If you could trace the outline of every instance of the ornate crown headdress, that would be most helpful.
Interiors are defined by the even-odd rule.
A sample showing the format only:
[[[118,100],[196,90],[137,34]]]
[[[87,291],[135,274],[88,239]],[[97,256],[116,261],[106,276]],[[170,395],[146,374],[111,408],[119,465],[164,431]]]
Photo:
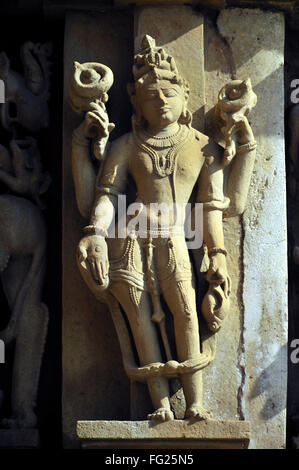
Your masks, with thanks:
[[[182,77],[179,74],[174,58],[167,53],[162,47],[156,45],[155,39],[148,35],[145,35],[142,40],[140,53],[135,55],[133,69],[134,83],[130,83],[126,86],[131,99],[132,104],[136,111],[138,121],[139,117],[138,107],[136,99],[136,89],[144,85],[160,80],[168,80],[175,84],[180,85],[184,90],[186,102],[189,94],[189,83]],[[190,126],[191,124],[192,116],[185,106],[180,121]],[[132,121],[136,120],[135,116]]]
[[[174,58],[166,53],[166,51],[161,47],[157,47],[156,44],[155,39],[148,35],[145,35],[141,43],[141,52],[134,56],[133,75],[136,82],[141,85],[149,79],[166,79],[177,82],[183,80],[179,75],[178,70],[176,66]]]

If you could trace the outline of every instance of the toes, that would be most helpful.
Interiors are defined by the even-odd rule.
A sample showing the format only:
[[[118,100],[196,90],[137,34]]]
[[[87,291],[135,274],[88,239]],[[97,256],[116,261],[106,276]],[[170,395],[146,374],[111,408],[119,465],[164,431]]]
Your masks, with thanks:
[[[200,406],[191,406],[186,412],[185,417],[190,419],[205,420],[212,419],[213,417],[212,413]]]
[[[174,416],[171,410],[166,409],[162,408],[159,408],[154,412],[148,415],[148,419],[152,420],[156,420],[162,422],[169,421],[174,419]]]
[[[164,413],[164,417],[163,421],[170,421],[174,419],[174,415],[173,414],[170,410],[166,410]]]

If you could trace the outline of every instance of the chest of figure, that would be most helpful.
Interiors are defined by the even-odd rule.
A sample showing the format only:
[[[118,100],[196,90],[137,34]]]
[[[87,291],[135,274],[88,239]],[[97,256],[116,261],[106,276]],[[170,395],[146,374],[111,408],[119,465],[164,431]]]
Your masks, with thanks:
[[[170,147],[159,149],[146,146],[136,146],[136,150],[132,154],[129,163],[130,171],[136,183],[149,182],[153,183],[160,179],[163,185],[163,179],[167,177],[173,176],[177,182],[195,184],[198,177],[204,161],[199,143],[194,138],[190,141],[186,141],[183,145]]]

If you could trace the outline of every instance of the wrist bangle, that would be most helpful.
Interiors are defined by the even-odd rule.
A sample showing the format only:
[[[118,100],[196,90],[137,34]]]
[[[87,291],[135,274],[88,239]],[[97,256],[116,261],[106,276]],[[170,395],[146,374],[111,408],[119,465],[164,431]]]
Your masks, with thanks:
[[[219,254],[224,254],[226,257],[227,253],[227,250],[223,248],[219,247],[212,247],[212,248],[208,250],[208,256],[210,257],[216,254],[221,253]]]
[[[75,130],[74,129],[72,136],[72,141],[79,145],[89,147],[90,143],[88,139],[85,137],[81,135]]]
[[[106,238],[108,235],[106,231],[100,228],[96,227],[93,225],[89,225],[85,227],[84,226],[83,231],[84,233],[90,235],[95,235],[100,236],[104,238]]]
[[[256,149],[257,145],[257,142],[254,140],[245,144],[238,146],[236,150],[237,150],[238,153],[242,153],[250,151]]]

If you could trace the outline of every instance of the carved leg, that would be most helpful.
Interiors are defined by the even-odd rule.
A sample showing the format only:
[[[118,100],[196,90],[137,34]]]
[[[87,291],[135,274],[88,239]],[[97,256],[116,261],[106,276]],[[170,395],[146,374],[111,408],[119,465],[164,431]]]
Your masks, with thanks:
[[[173,315],[178,358],[180,362],[196,357],[200,354],[200,342],[198,322],[196,307],[195,291],[191,280],[186,280],[182,281],[172,281],[171,288],[163,290],[163,294],[168,305]],[[206,419],[211,418],[211,414],[202,407],[202,372],[198,371],[190,374],[183,374],[181,377],[187,407],[185,417],[187,418]]]
[[[132,332],[141,365],[144,365],[155,362],[162,362],[162,360],[156,327],[151,320],[151,307],[148,294],[129,285],[124,282],[115,282],[112,287],[112,291],[126,313]],[[152,402],[155,410],[152,414],[148,415],[148,419],[156,419],[161,421],[165,421],[173,419],[173,414],[170,408],[169,395],[169,387],[168,380],[164,377],[157,377],[148,380],[147,383]]]
[[[36,398],[42,358],[47,330],[48,320],[48,308],[43,304],[29,306],[23,314],[20,320],[20,329],[21,333],[17,336],[15,348],[15,355],[12,382],[12,396],[11,400],[12,408],[12,414],[11,418],[3,420],[2,426],[10,428],[35,428],[37,424],[37,418],[35,412]]]
[[[15,340],[15,351],[12,378],[12,393],[11,397],[12,415],[9,419],[3,419],[2,426],[9,428],[34,428],[37,424],[37,419],[35,411],[36,398],[41,364],[48,324],[48,308],[40,301],[45,269],[44,258],[44,245],[37,247],[30,269],[27,260],[21,258],[17,258],[12,261],[3,276],[4,287],[11,306],[17,297],[17,292],[23,290],[25,295],[21,297],[22,300],[21,311],[19,312]],[[29,284],[28,288],[24,290],[23,287],[27,280]]]

